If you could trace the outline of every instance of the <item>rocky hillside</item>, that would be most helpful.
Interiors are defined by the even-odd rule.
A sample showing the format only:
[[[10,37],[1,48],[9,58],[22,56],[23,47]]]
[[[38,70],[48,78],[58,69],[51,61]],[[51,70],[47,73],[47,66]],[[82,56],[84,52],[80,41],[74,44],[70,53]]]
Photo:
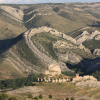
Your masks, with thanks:
[[[80,73],[80,75],[89,74],[93,72],[98,69],[99,69],[100,55],[100,48],[99,44],[100,38],[100,12],[99,14],[100,7],[100,3],[68,3],[65,3],[61,4],[44,4],[22,5],[15,5],[11,4],[7,5],[0,5],[0,38],[0,71],[0,79],[7,79],[12,78],[25,77],[33,73],[42,73],[46,70],[47,70],[49,65],[52,64],[59,65],[62,71],[62,72],[69,71]]]

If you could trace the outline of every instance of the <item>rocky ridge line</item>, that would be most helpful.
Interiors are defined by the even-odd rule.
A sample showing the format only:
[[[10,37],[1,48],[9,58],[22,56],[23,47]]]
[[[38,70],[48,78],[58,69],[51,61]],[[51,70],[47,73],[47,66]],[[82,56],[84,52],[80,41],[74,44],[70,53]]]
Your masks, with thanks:
[[[49,32],[53,29],[51,28],[49,28],[44,26],[42,27],[41,27],[37,29],[36,28],[31,30],[24,33],[24,37],[27,44],[32,51],[41,59],[49,65],[51,64],[55,64],[60,66],[62,70],[62,71],[69,70],[65,64],[66,63],[64,63],[60,61],[56,62],[58,61],[52,59],[43,53],[41,53],[33,43],[31,40],[31,37],[36,34],[38,33],[45,32]]]

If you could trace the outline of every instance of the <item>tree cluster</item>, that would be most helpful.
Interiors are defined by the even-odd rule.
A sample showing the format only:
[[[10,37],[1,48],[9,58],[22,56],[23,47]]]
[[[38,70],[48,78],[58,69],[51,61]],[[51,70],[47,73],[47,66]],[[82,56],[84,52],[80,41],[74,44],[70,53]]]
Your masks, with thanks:
[[[36,81],[36,78],[39,76],[34,74],[32,75],[31,76],[22,78],[14,79],[1,80],[0,83],[0,89],[14,88],[17,88],[30,85],[31,83]]]
[[[93,77],[97,78],[98,81],[100,81],[100,70],[96,70],[95,72],[90,75],[95,76]]]

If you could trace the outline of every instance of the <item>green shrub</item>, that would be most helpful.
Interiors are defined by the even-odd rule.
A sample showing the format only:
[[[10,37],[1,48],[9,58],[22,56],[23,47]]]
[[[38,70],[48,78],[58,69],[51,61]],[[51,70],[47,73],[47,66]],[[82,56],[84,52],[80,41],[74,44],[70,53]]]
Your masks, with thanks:
[[[44,97],[40,94],[39,97],[41,99]]]
[[[83,42],[83,45],[87,48],[91,50],[93,50],[97,48],[100,49],[100,40],[99,40],[91,39],[93,40]]]
[[[17,100],[17,98],[15,97],[11,97],[7,100]]]
[[[74,73],[70,71],[66,71],[61,73],[67,76],[76,76],[76,73]]]
[[[33,95],[32,94],[28,94],[28,98],[33,98]]]
[[[7,98],[8,98],[8,95],[3,93],[2,96],[2,97]]]
[[[97,78],[98,81],[100,81],[100,69],[98,70],[94,71],[96,72],[91,72],[90,75],[95,76],[93,77]],[[91,73],[92,73],[92,74],[91,75]]]
[[[49,98],[52,99],[52,95],[49,95]]]
[[[69,100],[68,96],[66,99],[67,100]]]
[[[36,97],[34,97],[35,100],[39,100],[38,99],[37,95]]]
[[[71,100],[75,100],[72,96]]]
[[[3,94],[0,95],[0,100],[6,100],[7,97],[8,99],[8,95],[3,93]]]

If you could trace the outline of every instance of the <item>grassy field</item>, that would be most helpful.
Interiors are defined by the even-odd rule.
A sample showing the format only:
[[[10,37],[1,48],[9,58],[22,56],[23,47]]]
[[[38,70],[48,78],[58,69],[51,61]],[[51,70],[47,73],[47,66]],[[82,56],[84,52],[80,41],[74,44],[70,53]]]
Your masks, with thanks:
[[[99,88],[95,88],[85,87],[86,88],[76,86],[73,84],[69,82],[61,83],[43,83],[39,82],[41,83],[36,83],[38,88],[44,89],[45,92],[42,94],[47,97],[49,94],[52,94],[53,98],[60,99],[64,99],[68,97],[71,98],[73,96],[74,98],[76,94],[78,94],[90,97],[96,99],[94,100],[99,100],[100,96],[99,93],[100,95],[100,89]],[[78,100],[76,98],[78,97],[76,97],[75,100]]]
[[[39,97],[40,93],[43,97],[43,98],[42,100],[59,100],[66,99],[68,96],[71,100],[72,97],[76,99],[74,100],[85,100],[81,98],[84,98],[89,97],[94,99],[96,100],[100,100],[99,97],[100,99],[100,90],[99,88],[83,87],[76,86],[70,82],[60,83],[54,83],[48,82],[50,83],[40,82],[33,82],[33,85],[36,85],[32,87],[35,88],[39,90],[42,89],[42,91],[35,92],[37,91],[34,90],[33,92],[31,91],[27,93],[27,91],[25,94],[25,91],[20,94],[16,93],[18,91],[17,89],[15,93],[15,90],[13,94],[12,92],[12,95],[17,96],[24,98],[28,98],[28,94],[32,94],[34,99],[35,96]],[[49,95],[52,95],[52,99],[49,98]],[[42,99],[38,99],[40,100]],[[87,98],[86,100],[88,100]],[[90,98],[89,100],[91,100]]]
[[[29,22],[24,25],[29,29],[30,28],[34,28],[44,26],[46,26],[54,28],[61,32],[68,34],[68,33],[81,28],[86,27],[86,25],[88,22],[87,23],[83,22],[81,21],[83,20],[74,21],[64,18],[63,17],[56,14],[52,15],[45,16],[47,15],[42,16],[44,15],[40,16],[37,16]],[[59,20],[61,21],[58,21]]]

